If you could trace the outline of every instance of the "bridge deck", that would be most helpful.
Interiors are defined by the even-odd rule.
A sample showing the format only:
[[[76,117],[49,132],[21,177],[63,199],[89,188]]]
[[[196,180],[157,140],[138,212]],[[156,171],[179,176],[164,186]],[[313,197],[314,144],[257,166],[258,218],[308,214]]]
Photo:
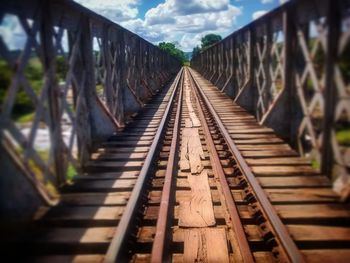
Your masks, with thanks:
[[[302,157],[286,143],[276,135],[272,129],[259,124],[251,114],[236,104],[226,95],[222,93],[211,83],[202,77],[199,73],[195,72],[193,76],[209,99],[213,107],[220,117],[232,140],[236,145],[270,200],[272,204],[298,246],[302,251],[307,261],[314,262],[326,260],[343,261],[344,253],[349,254],[350,250],[335,249],[329,250],[330,247],[335,248],[337,243],[344,245],[350,241],[350,231],[349,227],[350,213],[350,205],[339,203],[339,197],[332,189],[332,184],[328,177],[319,173],[316,169],[312,168],[310,162],[306,158]]]
[[[27,253],[38,256],[45,261],[53,261],[97,262],[103,260],[129,199],[151,146],[168,102],[175,85],[160,92],[145,108],[121,133],[112,137],[97,147],[86,167],[86,174],[78,176],[72,185],[65,187],[62,192],[62,199],[58,205],[48,210],[44,209],[38,213],[35,224],[20,242],[17,235],[15,242],[26,248]],[[326,257],[328,262],[339,262],[350,257],[350,232],[349,226],[350,212],[349,205],[340,203],[337,195],[333,192],[330,180],[311,166],[309,161],[302,157],[270,129],[259,124],[252,115],[236,104],[197,72],[191,70],[193,79],[200,87],[222,121],[233,142],[265,192],[274,208],[308,262],[318,262]],[[230,183],[231,191],[240,196],[241,204],[249,197],[236,186],[240,186],[240,178],[233,175],[237,165],[226,165],[230,170],[226,175]],[[157,168],[165,169],[172,134],[167,132]],[[245,227],[249,242],[258,242],[261,234],[253,223],[247,223]],[[250,215],[254,209],[248,207],[246,211],[239,211],[244,221],[251,222]],[[148,209],[145,213],[146,217],[157,219],[157,210]],[[177,178],[177,186],[189,188],[184,179]],[[210,188],[216,187],[211,175],[209,178]],[[158,175],[158,183],[163,184],[163,175]],[[182,256],[176,255],[174,261],[183,261]],[[147,197],[157,203],[156,197],[151,194]],[[259,254],[255,252],[255,259],[259,261]],[[136,257],[136,261],[142,261],[143,257]],[[260,261],[265,262],[265,256],[261,256]],[[175,217],[179,216],[175,207]],[[222,213],[214,209],[215,213]]]

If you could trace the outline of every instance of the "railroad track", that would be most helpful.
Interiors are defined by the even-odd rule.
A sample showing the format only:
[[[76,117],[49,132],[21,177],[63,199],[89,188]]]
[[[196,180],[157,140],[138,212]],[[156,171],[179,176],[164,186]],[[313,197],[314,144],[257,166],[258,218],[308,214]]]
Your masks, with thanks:
[[[269,129],[258,124],[252,116],[218,91],[197,73],[185,67],[178,75],[169,89],[160,93],[126,129],[98,147],[86,169],[88,175],[79,177],[71,187],[67,187],[62,196],[61,204],[41,216],[37,223],[34,240],[29,247],[33,255],[43,261],[142,262],[262,262],[345,262],[350,255],[349,206],[338,202],[338,197],[332,192],[329,180],[310,167],[310,163],[301,157]],[[45,250],[40,250],[40,245],[45,245]],[[38,225],[41,231],[38,236]]]

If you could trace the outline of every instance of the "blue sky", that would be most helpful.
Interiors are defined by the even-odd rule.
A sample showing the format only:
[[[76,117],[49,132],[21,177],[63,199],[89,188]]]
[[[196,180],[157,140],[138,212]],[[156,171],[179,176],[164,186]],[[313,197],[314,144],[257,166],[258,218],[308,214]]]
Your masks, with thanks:
[[[265,13],[277,7],[286,0],[98,0],[74,0],[77,2],[119,24],[149,41],[155,44],[165,41],[168,42],[175,42],[179,48],[185,51],[192,51],[193,47],[200,44],[200,39],[205,35],[211,33],[219,34],[224,37],[255,19]],[[18,21],[10,17],[5,17],[0,28],[0,34],[12,49],[23,48],[24,40],[24,35],[23,30],[19,25]]]
[[[91,0],[74,0],[85,6],[136,33],[142,37],[155,44],[164,41],[177,43],[178,47],[185,51],[192,51],[193,47],[200,44],[200,40],[205,34],[212,33],[219,34],[224,37],[255,19],[268,11],[277,7],[287,0],[152,0],[105,0],[101,1]]]
[[[205,35],[209,33],[214,33],[219,34],[224,37],[255,19],[268,11],[277,7],[287,0],[152,0],[105,0],[101,1],[89,0],[74,0],[85,6],[136,33],[142,37],[155,44],[164,41],[177,43],[178,47],[185,51],[192,51],[193,47],[200,44],[200,39]]]

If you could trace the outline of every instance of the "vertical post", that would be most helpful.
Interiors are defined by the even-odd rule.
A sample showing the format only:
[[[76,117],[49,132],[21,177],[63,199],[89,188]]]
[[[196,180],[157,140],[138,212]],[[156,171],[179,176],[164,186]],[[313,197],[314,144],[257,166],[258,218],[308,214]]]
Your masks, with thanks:
[[[331,135],[334,124],[334,115],[336,100],[336,87],[334,81],[334,68],[337,61],[338,51],[338,45],[340,30],[341,15],[339,13],[339,4],[338,0],[328,0],[327,3],[327,11],[328,9],[327,18],[328,29],[327,40],[326,69],[325,74],[326,74],[324,94],[325,106],[324,113],[323,134],[322,155],[321,168],[321,172],[331,177],[333,162],[333,156],[332,152]]]
[[[44,85],[48,87],[47,97],[48,95],[49,121],[49,126],[51,147],[50,151],[54,161],[54,169],[56,177],[56,183],[58,187],[65,183],[65,179],[67,166],[67,161],[64,155],[64,146],[62,136],[60,114],[60,106],[59,99],[60,93],[56,75],[56,51],[53,43],[54,31],[50,13],[51,11],[49,1],[43,1],[41,20],[40,36],[42,45],[42,52],[44,68]]]
[[[118,122],[122,125],[124,125],[124,109],[123,90],[125,89],[126,85],[126,56],[125,52],[126,52],[124,31],[122,29],[118,29],[117,40],[118,38],[118,50],[117,65],[119,73],[119,82],[117,85],[116,95],[116,99],[115,104],[118,112],[115,112],[115,116]]]
[[[251,25],[251,27],[249,27],[249,36],[248,45],[249,51],[248,72],[249,72],[248,87],[250,96],[248,104],[248,111],[255,114],[256,110],[257,93],[258,93],[254,84],[255,84],[255,79],[254,72],[255,68],[254,49],[255,40],[254,33],[254,29]]]
[[[224,87],[223,88],[226,94],[230,96],[231,98],[235,98],[236,92],[234,89],[234,69],[236,61],[235,62],[234,55],[234,35],[231,35],[227,42],[227,51],[226,76],[226,82]]]
[[[237,89],[237,85],[235,85],[236,81],[235,83],[236,76],[235,78],[235,73],[237,66],[237,61],[235,58],[235,51],[237,44],[237,39],[236,41],[237,35],[235,34],[230,37],[230,71],[231,79],[229,83],[231,91],[231,95],[233,99],[235,99],[237,95],[238,91]]]
[[[296,49],[297,41],[296,28],[295,23],[293,19],[295,19],[295,8],[294,3],[289,4],[283,12],[283,29],[285,37],[284,42],[284,63],[283,68],[284,92],[287,103],[285,107],[287,107],[286,112],[286,116],[281,117],[286,121],[283,121],[288,130],[288,136],[290,141],[292,145],[295,145],[295,141],[297,137],[297,124],[294,117],[295,115],[293,109],[296,102],[297,104],[297,93],[295,85],[294,64],[295,59],[294,50]],[[287,121],[285,120],[290,119]]]
[[[265,99],[264,97],[263,100],[264,104],[266,99],[267,104],[266,102],[265,106],[265,112],[263,112],[263,116],[264,115],[273,99],[273,97],[271,93],[271,89],[272,81],[270,73],[270,68],[272,60],[271,47],[272,47],[273,35],[272,22],[270,18],[268,18],[266,22],[266,53],[265,55],[266,57],[264,65],[264,68],[266,80],[265,89],[263,92],[263,97],[266,93]]]
[[[112,80],[111,61],[110,55],[109,34],[109,28],[108,24],[103,26],[102,39],[102,45],[103,59],[105,70],[105,78],[104,83],[105,87],[106,101],[108,108],[110,112],[113,112],[114,106],[114,101],[113,96],[114,98],[114,93],[112,84]]]
[[[95,75],[93,61],[94,61],[93,54],[93,43],[90,25],[90,21],[88,16],[82,16],[81,21],[81,30],[79,42],[80,54],[81,54],[80,59],[79,67],[77,69],[79,73],[80,77],[79,81],[78,102],[77,108],[79,108],[79,113],[77,110],[77,131],[80,135],[80,143],[82,147],[80,155],[80,161],[83,166],[89,158],[89,154],[92,146],[92,126],[93,126],[91,113],[88,109],[92,109],[92,100],[95,93]]]

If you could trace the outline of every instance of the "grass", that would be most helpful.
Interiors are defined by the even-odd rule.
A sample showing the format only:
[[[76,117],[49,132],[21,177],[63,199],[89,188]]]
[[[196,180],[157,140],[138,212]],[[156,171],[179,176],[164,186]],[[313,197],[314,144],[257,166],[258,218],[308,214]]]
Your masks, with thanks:
[[[67,169],[66,176],[67,181],[71,182],[77,174],[77,172],[73,165],[71,164],[70,163]]]
[[[32,173],[35,174],[36,179],[44,184],[50,196],[57,198],[59,195],[58,191],[53,182],[49,181],[45,181],[45,176],[43,172],[39,167],[34,161],[30,159],[28,162],[29,167]],[[73,178],[77,175],[77,171],[76,170],[72,164],[69,164],[66,173],[66,179],[68,183],[72,182]],[[49,159],[49,150],[41,150],[36,152],[38,153],[38,154],[42,160],[43,160],[46,164]],[[18,149],[19,152],[23,152],[23,149]],[[49,167],[50,170],[53,167]]]
[[[98,95],[101,94],[103,94],[103,91],[104,89],[102,84],[98,84],[97,86],[96,84],[96,91]]]
[[[337,132],[336,135],[337,142],[342,145],[350,146],[350,128],[346,128],[348,129],[344,129]]]
[[[319,162],[316,160],[311,160],[311,164],[312,168],[316,169],[320,169],[320,167],[321,167]]]
[[[34,112],[28,112],[30,113],[25,113],[21,115],[17,116],[17,118],[15,119],[17,123],[23,124],[24,123],[32,122],[34,118],[35,114]]]

